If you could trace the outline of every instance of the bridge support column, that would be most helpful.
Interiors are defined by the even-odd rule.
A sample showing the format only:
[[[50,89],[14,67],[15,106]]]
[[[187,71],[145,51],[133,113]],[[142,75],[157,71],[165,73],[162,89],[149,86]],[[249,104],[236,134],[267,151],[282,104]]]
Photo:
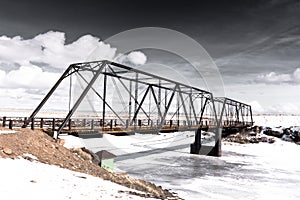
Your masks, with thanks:
[[[201,142],[201,130],[200,128],[196,130],[195,135],[195,141],[194,143],[190,145],[190,153],[193,154],[205,155],[219,157],[222,155],[221,144],[222,128],[219,128],[215,129],[215,145],[213,146],[202,145]]]
[[[193,154],[200,154],[201,144],[201,130],[199,127],[195,132],[195,139],[194,143],[190,145],[190,153]]]
[[[221,157],[222,153],[221,144],[222,140],[221,142],[222,134],[222,128],[217,128],[216,130],[215,141],[215,145],[212,150],[213,151],[210,151],[208,155],[211,156]]]

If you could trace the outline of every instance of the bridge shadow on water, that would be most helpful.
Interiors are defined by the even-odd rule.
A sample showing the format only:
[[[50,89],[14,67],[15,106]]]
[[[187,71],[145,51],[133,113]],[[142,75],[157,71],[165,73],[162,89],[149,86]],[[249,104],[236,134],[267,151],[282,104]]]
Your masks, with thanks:
[[[144,151],[139,152],[131,153],[120,155],[114,160],[117,161],[121,161],[129,159],[134,159],[142,157],[150,156],[151,155],[158,154],[170,151],[174,151],[187,148],[191,145],[189,144],[181,144],[183,145],[179,145],[170,147],[160,148]]]
[[[261,179],[263,174],[260,170],[251,167],[252,164],[244,161],[245,157],[250,156],[234,152],[226,151],[223,153],[228,157],[244,157],[243,161],[228,161],[225,159],[201,155],[193,155],[179,150],[189,147],[189,144],[185,144],[172,147],[157,149],[135,153],[128,154],[120,156],[116,159],[118,167],[130,174],[138,177],[142,177],[149,181],[157,182],[169,182],[170,184],[177,185],[176,180],[180,181],[184,181],[195,178],[203,178],[207,176],[214,177],[225,177],[236,179],[255,179],[256,177]],[[134,159],[130,162],[127,162],[128,159]],[[177,152],[178,156],[175,156]],[[171,151],[173,152],[166,152]]]

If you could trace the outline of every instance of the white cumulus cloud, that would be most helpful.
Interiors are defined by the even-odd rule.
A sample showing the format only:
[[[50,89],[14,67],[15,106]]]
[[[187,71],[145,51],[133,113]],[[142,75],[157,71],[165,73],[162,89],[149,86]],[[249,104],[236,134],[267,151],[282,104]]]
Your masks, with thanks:
[[[42,94],[48,91],[58,79],[63,71],[71,64],[74,63],[89,61],[106,60],[116,60],[118,55],[117,53],[117,49],[95,37],[91,35],[84,35],[73,42],[68,44],[66,42],[66,37],[65,33],[56,31],[51,31],[37,35],[30,39],[25,39],[20,36],[12,37],[0,36],[0,90],[2,91],[9,90],[10,92],[0,96],[1,104],[6,106],[7,102],[7,99],[18,99],[19,102],[21,98],[17,98],[18,94],[20,94],[29,98],[23,101],[30,101],[30,97],[37,99],[37,97],[27,92],[37,90]],[[140,65],[144,64],[146,62],[147,58],[142,52],[134,51],[123,57],[125,58],[127,64]]]
[[[45,72],[41,68],[34,65],[23,65],[25,66],[21,66],[18,70],[13,70],[7,73],[5,71],[1,70],[0,71],[0,87],[12,89],[13,88],[23,88],[40,89],[44,89],[49,88],[49,86],[54,84],[58,79],[60,75],[60,73]]]
[[[280,74],[275,72],[271,72],[267,74],[262,74],[258,75],[254,81],[258,83],[275,84],[288,83],[295,84],[300,83],[300,68],[297,68],[294,72],[290,74],[285,74],[287,73]]]
[[[136,65],[142,65],[146,63],[147,59],[147,58],[144,53],[143,53],[139,51],[132,51],[134,52],[130,52],[127,57],[129,61],[130,62]]]
[[[146,55],[143,52],[139,51],[133,51],[128,54],[126,55],[118,55],[116,59],[117,61],[122,63],[125,64],[142,65],[146,63],[147,59]]]

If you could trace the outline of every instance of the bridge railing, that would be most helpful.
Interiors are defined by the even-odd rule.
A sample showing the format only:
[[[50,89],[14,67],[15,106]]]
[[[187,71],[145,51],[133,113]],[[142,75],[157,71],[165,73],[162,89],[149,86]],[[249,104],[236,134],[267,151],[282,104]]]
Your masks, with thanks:
[[[120,120],[115,118],[110,118],[105,120],[103,124],[103,118],[73,118],[69,120],[67,126],[62,130],[65,132],[80,131],[84,132],[86,130],[96,130],[102,132],[117,131],[122,132],[126,131],[145,130],[154,130],[159,131],[158,129],[165,131],[168,130],[172,131],[173,130],[194,130],[200,127],[205,128],[212,128],[216,126],[216,124],[213,118],[204,117],[199,123],[192,119],[188,124],[187,120],[165,120],[162,126],[159,120],[140,119],[136,119],[136,123],[132,125],[129,124],[129,120],[123,125]],[[29,127],[34,130],[35,129],[44,129],[54,131],[58,130],[59,126],[63,122],[64,118],[36,117],[38,118],[33,118],[29,124]],[[5,117],[0,117],[0,123],[2,127],[15,128],[21,128],[28,119],[25,117]],[[246,122],[226,120],[222,122],[224,127],[239,126],[244,126],[251,125],[251,122]]]
[[[102,118],[71,118],[64,130],[74,130],[78,129],[83,130],[92,130],[96,129],[100,130],[103,129],[112,130],[118,128],[119,130],[136,129],[156,129],[160,126],[160,121],[158,120],[140,119],[136,119],[136,125],[129,125],[128,121],[124,126],[119,119],[112,118],[110,119],[106,119],[104,124]],[[187,120],[166,120],[161,128],[162,129],[184,129],[200,127],[214,127],[216,124],[213,118],[205,118],[197,124],[195,120],[191,120],[188,124]],[[58,129],[64,118],[58,118],[45,117],[41,118],[33,118],[29,124],[30,129],[50,129],[54,131]],[[2,127],[15,128],[20,128],[23,126],[27,119],[26,117],[0,117],[0,124]],[[239,126],[250,126],[254,123],[232,120],[223,120],[222,124],[224,127]]]

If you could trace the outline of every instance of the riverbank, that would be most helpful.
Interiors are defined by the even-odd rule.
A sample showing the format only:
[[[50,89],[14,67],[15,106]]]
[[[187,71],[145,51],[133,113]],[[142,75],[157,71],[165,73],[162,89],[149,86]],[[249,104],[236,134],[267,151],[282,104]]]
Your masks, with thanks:
[[[119,185],[125,186],[128,190],[123,188],[118,190],[112,190],[114,191],[118,191],[115,195],[126,195],[162,199],[181,199],[168,190],[164,189],[149,182],[144,181],[140,179],[136,179],[132,178],[126,174],[118,174],[109,172],[71,152],[71,151],[58,142],[41,131],[34,131],[27,129],[17,129],[15,133],[11,132],[6,129],[2,129],[2,134],[0,134],[0,158],[7,158],[5,160],[1,159],[2,164],[9,163],[7,166],[13,163],[10,160],[8,163],[7,159],[14,159],[13,165],[19,166],[21,168],[15,167],[16,172],[13,172],[12,174],[16,173],[22,175],[27,173],[26,171],[22,173],[22,169],[31,171],[30,167],[35,165],[42,166],[41,163],[46,164],[52,167],[58,167],[73,171],[72,173],[81,173],[89,175],[113,182],[115,183],[115,188],[120,188]],[[5,184],[17,177],[13,176],[10,179],[9,175],[7,181],[1,178],[3,194],[11,189],[9,188],[14,186]],[[46,187],[52,187],[59,183],[60,179],[53,178]],[[29,180],[27,184],[33,184],[36,180],[32,177],[32,182]],[[48,170],[47,166],[43,173],[46,177]],[[68,191],[68,193],[77,191],[75,186],[73,191]],[[25,162],[26,160],[35,164],[29,164]],[[43,179],[42,173],[38,178]],[[6,173],[10,173],[9,166]],[[59,199],[66,199],[62,195]],[[45,195],[40,193],[42,199]],[[9,134],[3,134],[6,130]],[[64,173],[62,173],[60,177],[64,177]],[[86,175],[77,175],[80,177]],[[67,189],[72,190],[72,187]],[[24,185],[25,188],[28,185]],[[77,182],[74,183],[76,186]]]

